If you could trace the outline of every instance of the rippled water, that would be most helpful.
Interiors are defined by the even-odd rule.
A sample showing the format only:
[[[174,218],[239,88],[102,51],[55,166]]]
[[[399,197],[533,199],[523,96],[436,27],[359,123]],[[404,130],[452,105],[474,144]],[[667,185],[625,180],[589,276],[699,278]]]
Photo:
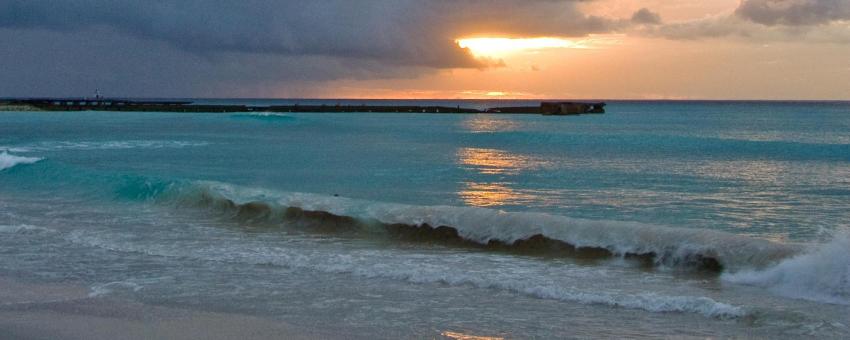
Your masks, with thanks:
[[[848,336],[850,323],[850,103],[810,103],[614,102],[606,115],[551,117],[531,115],[327,114],[267,115],[81,112],[67,113],[0,112],[0,274],[47,282],[76,282],[90,287],[92,298],[119,297],[155,304],[262,315],[299,323],[330,325],[360,337],[433,337],[456,333],[503,337],[754,336]],[[480,107],[481,102],[439,103]]]

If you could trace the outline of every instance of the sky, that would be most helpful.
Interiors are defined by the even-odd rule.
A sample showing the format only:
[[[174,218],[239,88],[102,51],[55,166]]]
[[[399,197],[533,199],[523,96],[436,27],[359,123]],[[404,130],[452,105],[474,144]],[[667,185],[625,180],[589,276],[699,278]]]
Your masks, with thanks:
[[[0,97],[92,96],[97,88],[104,96],[175,98],[363,98],[646,99],[803,99],[850,100],[850,0],[302,0],[179,0],[0,0]]]

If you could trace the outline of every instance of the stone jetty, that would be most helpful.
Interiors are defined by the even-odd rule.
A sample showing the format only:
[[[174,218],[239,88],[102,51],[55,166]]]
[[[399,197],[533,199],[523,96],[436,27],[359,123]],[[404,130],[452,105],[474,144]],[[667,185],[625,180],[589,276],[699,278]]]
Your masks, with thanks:
[[[290,112],[313,113],[358,112],[413,113],[438,113],[473,114],[477,113],[516,114],[573,115],[591,113],[604,113],[605,103],[561,102],[543,102],[538,106],[510,107],[496,107],[483,110],[471,108],[444,106],[379,105],[276,105],[264,106],[197,104],[190,101],[149,101],[99,98],[93,99],[43,98],[39,99],[20,99],[0,100],[0,111],[124,111],[147,112]]]

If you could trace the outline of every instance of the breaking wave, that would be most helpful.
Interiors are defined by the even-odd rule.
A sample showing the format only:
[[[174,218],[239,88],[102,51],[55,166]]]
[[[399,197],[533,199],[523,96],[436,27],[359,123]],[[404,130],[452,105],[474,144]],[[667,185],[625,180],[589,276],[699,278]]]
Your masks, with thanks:
[[[725,274],[721,277],[724,281],[766,288],[775,294],[789,297],[834,304],[850,305],[850,232],[844,231],[839,233],[827,244],[812,248],[797,256],[784,261],[777,265],[763,270],[749,270]]]
[[[614,258],[629,258],[648,266],[682,268],[721,273],[724,282],[764,287],[777,294],[824,302],[846,304],[850,296],[849,237],[843,232],[830,243],[807,248],[713,230],[677,228],[631,222],[579,219],[543,213],[511,212],[485,208],[442,206],[424,206],[384,203],[323,195],[281,192],[243,187],[220,182],[164,180],[135,176],[104,176],[96,180],[89,174],[80,174],[84,179],[68,178],[66,168],[53,169],[46,162],[44,169],[32,168],[33,180],[40,182],[62,174],[64,180],[101,191],[107,187],[121,199],[151,201],[178,209],[189,209],[237,221],[241,225],[271,226],[315,233],[331,233],[337,236],[365,238],[384,238],[394,242],[423,242],[446,246],[551,257],[564,257],[593,261]],[[532,287],[501,287],[534,295],[546,295]],[[14,156],[3,153],[4,160]],[[23,232],[16,228],[5,232]]]
[[[11,168],[17,165],[24,164],[32,164],[42,160],[42,158],[32,157],[25,157],[13,155],[5,151],[2,153],[0,153],[0,171]]]
[[[578,219],[542,213],[512,212],[482,208],[442,206],[419,206],[373,202],[310,194],[273,192],[244,188],[216,182],[199,182],[169,198],[182,206],[189,205],[211,209],[217,213],[242,221],[272,224],[296,228],[310,232],[354,234],[367,237],[388,237],[401,241],[434,243],[446,245],[547,256],[563,256],[589,260],[616,257],[635,259],[651,266],[679,267],[719,272],[765,268],[799,253],[798,247],[718,231],[667,227],[630,222]]]

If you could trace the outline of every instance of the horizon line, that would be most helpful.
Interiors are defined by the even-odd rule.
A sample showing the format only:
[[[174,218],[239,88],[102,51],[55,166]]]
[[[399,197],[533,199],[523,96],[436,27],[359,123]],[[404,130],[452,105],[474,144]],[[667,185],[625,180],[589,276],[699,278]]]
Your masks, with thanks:
[[[28,97],[16,96],[14,97],[0,97],[0,100],[66,99],[93,100],[107,100],[114,99],[137,100],[261,100],[285,100],[289,101],[300,100],[378,101],[599,101],[622,102],[830,102],[837,103],[850,102],[850,98],[846,99],[721,99],[707,98],[703,99],[697,98],[573,98],[363,98],[341,97],[243,97],[156,97],[134,96],[103,96],[99,98],[84,96],[32,96]]]

